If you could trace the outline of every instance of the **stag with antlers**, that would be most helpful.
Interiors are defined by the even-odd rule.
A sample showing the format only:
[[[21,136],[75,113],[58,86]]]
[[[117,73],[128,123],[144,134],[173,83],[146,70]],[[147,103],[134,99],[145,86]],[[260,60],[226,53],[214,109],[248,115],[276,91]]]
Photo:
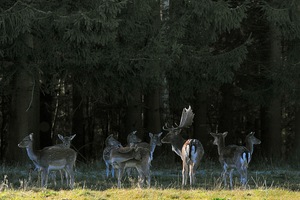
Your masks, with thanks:
[[[185,107],[182,112],[181,118],[179,126],[173,127],[175,126],[169,127],[165,125],[162,130],[169,131],[165,137],[160,141],[163,143],[168,143],[172,145],[172,149],[177,155],[181,157],[183,166],[182,173],[182,184],[183,186],[187,184],[188,174],[190,179],[190,185],[193,185],[195,182],[195,175],[196,171],[200,164],[200,162],[204,154],[204,150],[202,145],[199,140],[195,139],[191,139],[185,140],[180,134],[183,128],[187,128],[192,125],[194,116],[194,114],[190,105],[187,110]]]

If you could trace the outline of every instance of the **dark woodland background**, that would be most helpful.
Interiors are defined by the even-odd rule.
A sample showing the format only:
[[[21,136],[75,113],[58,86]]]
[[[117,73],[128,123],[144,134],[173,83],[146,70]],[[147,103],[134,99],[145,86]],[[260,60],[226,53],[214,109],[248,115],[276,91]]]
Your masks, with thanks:
[[[204,146],[206,159],[216,159],[217,149],[212,143],[210,132],[229,132],[225,143],[243,145],[245,136],[253,130],[263,143],[255,148],[256,158],[261,158],[269,163],[277,161],[299,165],[300,155],[300,2],[296,0],[231,0],[51,0],[1,0],[0,7],[0,156],[2,163],[17,163],[28,159],[25,151],[16,146],[30,132],[35,133],[36,149],[59,143],[57,134],[68,135],[77,134],[71,146],[79,152],[78,159],[83,162],[102,159],[105,138],[110,134],[114,134],[125,146],[127,134],[136,129],[143,141],[149,141],[148,132],[162,132],[162,126],[167,122],[172,125],[179,122],[182,109],[191,105],[195,115],[193,126],[182,134],[187,138],[198,138]],[[156,155],[174,155],[168,145],[164,145],[156,150]]]

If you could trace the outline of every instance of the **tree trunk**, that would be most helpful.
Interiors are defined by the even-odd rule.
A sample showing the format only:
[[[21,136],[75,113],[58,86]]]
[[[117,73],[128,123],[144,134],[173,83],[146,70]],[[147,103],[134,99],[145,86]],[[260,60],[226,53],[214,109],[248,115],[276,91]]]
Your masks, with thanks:
[[[282,154],[281,152],[282,150],[281,124],[281,95],[280,88],[277,87],[276,80],[272,80],[272,78],[270,78],[272,81],[273,93],[270,99],[269,104],[267,108],[266,119],[266,132],[262,133],[262,137],[264,138],[263,143],[267,145],[263,145],[264,149],[264,153],[265,153],[267,157],[275,159],[281,158]],[[277,27],[271,24],[270,31],[270,64],[269,68],[272,73],[279,73],[282,65],[282,54],[281,37],[280,32]]]
[[[126,109],[125,120],[125,133],[121,133],[120,135],[120,139],[122,143],[127,143],[127,141],[126,139],[128,134],[133,131],[137,131],[137,134],[142,140],[143,136],[143,132],[142,113],[142,109],[141,94],[140,92],[136,90],[137,91],[132,94],[135,95],[128,100],[128,105]]]
[[[150,142],[149,132],[154,133],[158,133],[162,131],[161,121],[160,116],[160,90],[161,89],[157,88],[145,96],[145,108],[146,106],[145,113],[145,121],[144,119],[145,124],[144,126],[146,131],[144,139],[144,141]],[[154,157],[156,157],[161,154],[161,149],[160,147],[156,147],[154,154]]]
[[[196,101],[195,102],[195,106],[194,111],[195,109],[195,115],[193,124],[194,130],[194,134],[193,138],[195,138],[199,140],[202,144],[205,150],[205,155],[211,156],[212,149],[211,140],[212,139],[210,135],[209,129],[207,121],[207,95],[208,94],[199,92],[197,95]]]
[[[295,156],[290,156],[293,158],[297,160],[298,161],[300,161],[300,108],[298,107],[297,111],[296,109],[295,118],[295,135],[293,147],[293,152],[291,153]]]
[[[72,134],[77,134],[72,143],[72,146],[74,146],[76,151],[78,151],[78,159],[85,162],[86,158],[85,138],[85,129],[84,112],[84,108],[83,110],[84,103],[79,90],[78,89],[75,84],[73,85],[72,98],[73,103],[72,110]]]
[[[146,137],[148,137],[148,134],[149,132],[156,133],[160,132],[162,127],[161,128],[160,111],[160,91],[159,89],[155,89],[150,93],[146,95],[145,96],[145,108],[146,106],[145,113],[145,121]]]
[[[280,99],[273,99],[268,107],[262,115],[262,144],[263,150],[262,154],[267,158],[280,158],[281,156],[282,141],[281,136],[281,103]]]
[[[8,139],[8,145],[6,155],[6,162],[23,162],[26,160],[28,160],[27,155],[25,150],[18,148],[18,143],[27,135],[34,132],[35,142],[35,146],[38,147],[39,142],[38,138],[39,132],[39,86],[38,72],[32,67],[28,66],[28,59],[27,55],[22,55],[18,60],[16,64],[18,69],[15,74],[12,84],[13,90],[11,106]],[[24,44],[33,49],[32,35],[28,34],[24,34],[22,38]]]
[[[52,100],[53,100],[52,96],[48,93],[41,92],[40,95],[40,148],[43,148],[47,146],[51,146],[53,143],[52,144],[53,139],[51,134],[52,114]]]
[[[220,119],[219,120],[219,126],[218,128],[219,132],[223,132],[228,131],[229,133],[226,138],[226,144],[237,144],[237,142],[235,139],[235,132],[233,124],[233,118],[234,114],[233,101],[234,98],[232,85],[228,83],[229,84],[225,84],[221,87],[222,97],[222,101],[219,110]]]

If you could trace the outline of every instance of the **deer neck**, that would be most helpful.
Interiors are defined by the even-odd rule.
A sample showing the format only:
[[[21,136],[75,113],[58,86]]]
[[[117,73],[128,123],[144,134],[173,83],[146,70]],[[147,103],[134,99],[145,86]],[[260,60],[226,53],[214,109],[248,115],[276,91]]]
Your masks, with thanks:
[[[221,138],[219,141],[217,147],[218,145],[218,154],[221,155],[221,153],[225,147],[225,138]]]
[[[32,160],[36,166],[37,164],[38,166],[38,159],[39,155],[37,151],[34,149],[32,144],[29,144],[28,148],[27,146],[26,148],[27,154],[31,161]]]
[[[171,142],[172,147],[172,151],[174,151],[177,155],[181,157],[182,153],[182,148],[186,140],[180,135],[176,135],[172,141]]]
[[[246,147],[250,152],[252,156],[253,152],[253,147],[254,149],[253,145],[254,146],[252,142],[248,140],[246,140]]]

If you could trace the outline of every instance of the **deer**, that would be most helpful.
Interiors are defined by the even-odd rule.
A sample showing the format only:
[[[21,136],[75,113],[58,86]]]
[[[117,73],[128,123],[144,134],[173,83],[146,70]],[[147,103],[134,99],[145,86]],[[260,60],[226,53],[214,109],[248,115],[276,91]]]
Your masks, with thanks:
[[[259,144],[261,144],[261,140],[260,140],[254,136],[255,132],[251,132],[246,136],[245,140],[246,144],[246,148],[250,151],[251,156],[251,158],[254,150],[254,145]]]
[[[110,154],[110,159],[114,168],[118,170],[118,176],[117,174],[118,182],[118,188],[121,188],[121,180],[123,175],[126,168],[136,168],[138,172],[138,186],[141,188],[146,180],[148,187],[150,187],[151,178],[150,175],[150,150],[147,148],[139,147],[136,145],[133,146],[129,147],[122,147],[118,149],[113,149]]]
[[[221,175],[223,179],[225,187],[227,186],[226,176],[229,175],[230,182],[230,186],[231,190],[233,187],[232,178],[232,174],[235,168],[237,170],[240,175],[240,180],[243,186],[245,186],[247,182],[247,171],[248,165],[251,159],[251,154],[249,150],[245,147],[244,146],[232,145],[225,146],[225,137],[227,136],[228,132],[223,132],[225,133],[210,133],[214,138],[213,144],[218,146],[219,161],[223,168],[223,171]],[[229,172],[228,174],[228,170],[230,170]]]
[[[127,141],[131,146],[134,145],[138,146],[139,147],[148,148],[150,152],[150,159],[152,162],[153,158],[153,154],[155,150],[156,146],[161,146],[162,144],[160,138],[163,132],[158,133],[154,134],[150,132],[149,131],[150,143],[144,142],[140,142],[140,140],[135,138],[136,137],[127,137]]]
[[[105,142],[106,146],[103,151],[103,159],[105,163],[106,167],[106,178],[108,178],[111,171],[111,175],[113,179],[114,177],[114,167],[113,169],[112,164],[110,158],[110,153],[112,149],[117,149],[121,147],[123,147],[120,142],[113,137],[113,134],[111,134],[106,138]]]
[[[69,184],[67,180],[67,184],[70,188],[74,188],[74,173],[73,168],[75,164],[77,156],[77,152],[70,148],[65,148],[55,147],[45,148],[41,150],[35,150],[33,147],[34,138],[33,140],[33,133],[31,133],[22,140],[18,145],[18,147],[26,149],[29,159],[32,160],[35,165],[40,169],[42,174],[41,179],[41,187],[47,187],[48,181],[48,175],[51,170],[65,170],[70,178]]]
[[[187,139],[187,140],[182,137],[180,133],[181,133],[182,129],[187,128],[192,125],[194,116],[194,114],[190,105],[187,109],[185,108],[183,109],[181,117],[179,126],[174,127],[174,126],[168,128],[167,123],[163,128],[163,130],[168,131],[167,135],[162,138],[161,143],[167,143],[171,144],[173,150],[177,155],[181,157],[182,163],[182,186],[187,185],[188,175],[190,180],[190,187],[195,183],[195,174],[198,167],[200,166],[200,162],[204,154],[204,150],[202,145],[200,141],[196,139]]]
[[[131,147],[138,143],[142,142],[142,140],[138,137],[136,133],[138,132],[136,131],[132,131],[132,132],[128,134],[127,139],[127,146],[130,146]]]

